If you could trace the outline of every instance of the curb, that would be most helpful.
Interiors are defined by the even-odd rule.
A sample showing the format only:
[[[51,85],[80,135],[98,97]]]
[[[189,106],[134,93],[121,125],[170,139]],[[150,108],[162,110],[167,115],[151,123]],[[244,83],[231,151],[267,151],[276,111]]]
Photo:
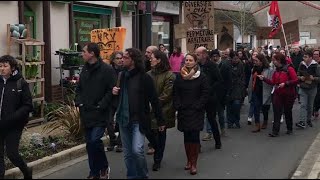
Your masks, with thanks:
[[[297,168],[294,172],[291,178],[292,179],[316,179],[319,177],[320,169],[320,150],[319,152],[320,146],[320,134],[319,132],[314,141],[309,148],[301,161]]]
[[[37,174],[61,164],[65,163],[72,160],[80,157],[86,155],[86,144],[82,144],[80,145],[79,145],[52,155],[51,156],[47,156],[41,159],[31,162],[27,163],[28,167],[32,167],[33,169],[33,174]],[[23,175],[21,171],[20,171],[18,167],[7,170],[5,173],[5,179],[16,179],[23,178]],[[103,136],[102,140],[105,145],[107,143],[109,139]]]

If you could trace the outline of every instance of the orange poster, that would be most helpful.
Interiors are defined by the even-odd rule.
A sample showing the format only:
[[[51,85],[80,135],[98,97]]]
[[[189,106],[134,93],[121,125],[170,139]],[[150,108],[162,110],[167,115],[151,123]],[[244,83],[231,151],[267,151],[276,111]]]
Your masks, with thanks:
[[[104,62],[109,63],[110,63],[110,58],[111,54],[115,51],[123,51],[125,38],[126,34],[126,28],[120,27],[114,27],[116,28],[102,29],[95,29],[91,31],[91,42],[97,43],[99,45],[100,49],[100,55]]]

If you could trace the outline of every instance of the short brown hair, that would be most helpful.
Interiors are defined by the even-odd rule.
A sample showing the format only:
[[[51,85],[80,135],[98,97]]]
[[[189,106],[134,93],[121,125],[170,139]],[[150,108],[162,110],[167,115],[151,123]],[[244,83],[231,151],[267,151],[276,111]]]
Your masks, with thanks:
[[[272,57],[274,58],[282,64],[284,65],[287,64],[286,60],[286,56],[280,53],[280,52],[276,52],[278,53],[274,53],[276,54]]]

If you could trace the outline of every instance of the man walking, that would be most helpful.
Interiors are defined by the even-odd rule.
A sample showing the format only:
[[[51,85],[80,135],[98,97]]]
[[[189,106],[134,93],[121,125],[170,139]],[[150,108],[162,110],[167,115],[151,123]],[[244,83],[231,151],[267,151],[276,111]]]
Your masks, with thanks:
[[[115,84],[116,76],[115,72],[112,67],[104,63],[100,57],[100,53],[99,46],[95,43],[88,43],[83,49],[82,56],[85,62],[85,64],[80,75],[80,80],[76,90],[76,96],[75,103],[79,108],[81,121],[85,129],[86,149],[87,149],[90,172],[88,179],[108,179],[110,174],[110,169],[104,149],[103,143],[101,139],[103,137],[107,123],[110,119],[109,118],[110,107],[112,95],[112,89]]]
[[[218,68],[217,64],[211,61],[210,61],[207,50],[205,47],[200,47],[194,52],[196,53],[201,71],[205,74],[209,83],[210,88],[209,95],[209,99],[207,105],[205,106],[207,117],[212,129],[213,134],[215,141],[215,148],[217,149],[221,149],[221,142],[219,129],[218,124],[214,115],[217,110],[218,104],[217,93],[217,89],[219,88],[221,81],[222,83],[222,78]]]
[[[218,116],[219,118],[219,122],[221,131],[221,135],[225,135],[225,116],[224,112],[226,104],[226,101],[230,94],[232,83],[231,65],[227,58],[223,60],[220,58],[220,54],[218,50],[216,49],[210,52],[210,59],[217,64],[218,64],[219,70],[222,77],[222,82],[217,90],[218,91],[218,95],[217,96],[219,100],[219,105],[217,109]]]
[[[300,128],[305,128],[306,126],[306,121],[308,125],[308,126],[312,127],[313,126],[311,120],[313,109],[313,105],[314,101],[317,91],[317,86],[320,80],[320,69],[318,63],[314,60],[313,59],[313,52],[309,50],[307,50],[303,56],[303,60],[300,65],[297,73],[300,85],[299,91],[301,103],[300,108],[300,121],[295,125]]]
[[[151,131],[150,104],[155,115],[155,118],[160,132],[164,131],[165,127],[165,123],[162,114],[162,112],[152,77],[145,72],[143,57],[141,52],[137,49],[133,48],[125,49],[123,56],[123,64],[124,70],[120,76],[120,87],[114,87],[112,93],[120,96],[118,108],[116,116],[116,120],[119,125],[123,147],[124,157],[127,170],[127,179],[144,179],[148,178],[148,172],[146,160],[144,154],[144,143],[145,135]]]

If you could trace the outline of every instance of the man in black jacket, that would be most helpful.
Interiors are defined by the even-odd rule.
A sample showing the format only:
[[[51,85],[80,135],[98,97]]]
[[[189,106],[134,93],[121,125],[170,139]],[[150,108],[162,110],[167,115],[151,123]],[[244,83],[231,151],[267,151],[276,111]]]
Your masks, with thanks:
[[[215,141],[215,148],[217,149],[221,149],[221,141],[219,129],[218,124],[216,120],[215,113],[219,104],[217,96],[217,91],[220,86],[222,79],[219,69],[216,63],[210,61],[207,50],[205,47],[200,47],[194,52],[196,53],[201,71],[205,74],[209,82],[210,88],[209,95],[209,99],[207,104],[205,107],[208,120],[213,132],[213,134]]]
[[[25,179],[32,179],[32,169],[27,167],[27,165],[19,154],[19,144],[23,130],[28,121],[29,114],[33,109],[32,101],[32,97],[30,91],[29,86],[26,81],[22,79],[22,75],[18,72],[17,67],[17,63],[13,56],[7,55],[0,57],[0,93],[1,91],[0,100],[0,179],[4,179],[5,172],[4,155],[5,148],[7,155],[11,162],[21,170],[23,174]]]
[[[217,108],[217,112],[218,114],[220,127],[221,131],[221,135],[225,135],[225,116],[224,112],[227,100],[230,95],[230,94],[232,83],[231,65],[229,60],[227,59],[222,60],[220,57],[220,54],[218,49],[216,49],[210,52],[210,59],[218,65],[222,78],[222,82],[217,90],[218,92],[218,100],[220,103],[218,107]]]
[[[85,64],[80,75],[79,83],[76,89],[76,98],[75,100],[76,106],[79,106],[81,121],[85,129],[86,146],[90,170],[90,174],[88,178],[99,178],[103,179],[109,177],[110,169],[104,150],[103,143],[101,139],[103,137],[107,123],[111,120],[109,118],[112,94],[112,89],[115,84],[116,78],[115,72],[112,67],[104,63],[100,57],[100,53],[99,46],[95,43],[88,43],[83,49],[82,56],[85,62]]]
[[[120,87],[114,87],[112,91],[113,95],[120,95],[118,109],[116,115],[116,120],[119,125],[124,154],[124,158],[127,170],[127,179],[143,179],[148,178],[148,170],[144,153],[144,144],[145,134],[151,131],[150,103],[155,115],[160,132],[165,130],[165,123],[162,114],[162,112],[152,77],[145,72],[142,53],[138,49],[130,48],[125,50],[123,57],[123,64],[124,70],[120,76]]]

